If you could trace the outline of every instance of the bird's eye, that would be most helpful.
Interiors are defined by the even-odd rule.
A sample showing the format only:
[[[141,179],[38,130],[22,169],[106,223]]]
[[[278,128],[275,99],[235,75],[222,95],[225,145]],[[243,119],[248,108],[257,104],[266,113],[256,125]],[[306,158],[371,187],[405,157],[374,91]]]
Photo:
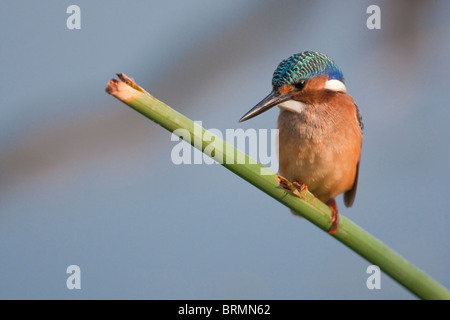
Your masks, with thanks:
[[[302,89],[304,87],[306,80],[302,79],[296,84],[295,83],[295,87],[298,89]]]

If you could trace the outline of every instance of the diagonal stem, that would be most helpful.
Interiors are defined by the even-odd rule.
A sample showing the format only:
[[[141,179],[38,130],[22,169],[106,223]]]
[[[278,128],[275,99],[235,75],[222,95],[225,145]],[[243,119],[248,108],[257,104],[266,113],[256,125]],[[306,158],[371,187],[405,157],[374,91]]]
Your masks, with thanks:
[[[139,86],[124,74],[118,74],[119,80],[114,79],[109,82],[106,91],[132,108],[171,132],[179,135],[180,129],[188,133],[189,137],[181,136],[202,152],[209,145],[214,144],[215,152],[214,159],[231,171],[283,204],[327,233],[332,226],[330,209],[306,190],[297,188],[288,181],[278,175],[221,139],[155,98]],[[375,265],[417,296],[424,299],[450,299],[450,293],[447,289],[360,227],[344,216],[340,215],[340,222],[337,231],[332,236]],[[212,143],[210,139],[202,139],[206,135],[214,138]],[[284,186],[280,186],[279,179],[283,180]],[[231,158],[235,161],[225,161]]]

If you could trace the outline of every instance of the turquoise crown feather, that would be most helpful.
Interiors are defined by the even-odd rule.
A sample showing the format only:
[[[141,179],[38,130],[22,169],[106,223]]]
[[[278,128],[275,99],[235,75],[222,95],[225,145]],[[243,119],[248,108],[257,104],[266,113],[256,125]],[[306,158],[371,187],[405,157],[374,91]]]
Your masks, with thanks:
[[[308,79],[318,75],[327,75],[329,79],[335,79],[343,81],[343,75],[341,71],[330,57],[321,53],[309,51],[306,51],[301,53],[292,55],[292,56],[282,61],[278,66],[273,75],[272,84],[274,87],[278,87],[284,84],[289,84],[294,85],[302,79]]]

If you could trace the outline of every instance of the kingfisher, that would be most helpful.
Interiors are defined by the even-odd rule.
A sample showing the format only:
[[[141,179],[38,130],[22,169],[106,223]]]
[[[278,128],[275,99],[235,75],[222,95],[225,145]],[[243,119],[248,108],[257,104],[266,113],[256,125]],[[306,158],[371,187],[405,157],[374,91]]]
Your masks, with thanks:
[[[344,204],[348,207],[352,206],[356,194],[363,135],[363,123],[359,110],[352,97],[347,93],[342,72],[330,57],[322,53],[310,51],[306,51],[291,56],[280,63],[273,74],[271,93],[243,116],[238,122],[243,122],[264,112],[277,105],[280,110],[278,118],[278,142],[279,174],[303,189],[307,189],[317,198],[329,206],[332,213],[329,234],[335,234],[338,228],[339,220],[338,207],[334,198],[343,193]]]

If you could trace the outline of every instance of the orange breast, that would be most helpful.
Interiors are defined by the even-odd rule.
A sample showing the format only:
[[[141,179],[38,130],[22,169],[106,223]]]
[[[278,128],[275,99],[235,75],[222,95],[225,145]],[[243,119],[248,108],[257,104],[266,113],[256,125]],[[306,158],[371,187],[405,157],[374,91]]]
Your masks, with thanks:
[[[281,175],[291,181],[298,181],[307,185],[309,190],[322,201],[325,202],[352,188],[356,177],[357,163],[359,162],[362,142],[362,134],[353,99],[345,93],[334,93],[335,97],[320,105],[308,105],[302,113],[298,113],[282,110],[278,118],[279,138],[279,170]]]

